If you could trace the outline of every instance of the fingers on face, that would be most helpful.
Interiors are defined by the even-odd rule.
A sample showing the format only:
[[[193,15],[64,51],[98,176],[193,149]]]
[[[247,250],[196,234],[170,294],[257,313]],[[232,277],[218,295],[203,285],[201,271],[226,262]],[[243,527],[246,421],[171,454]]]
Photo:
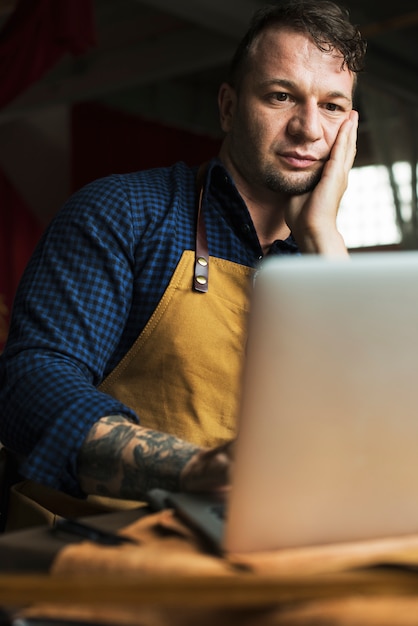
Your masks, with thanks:
[[[356,153],[358,118],[358,113],[355,111],[351,111],[349,116],[343,123],[340,128],[334,147],[334,158],[343,166],[344,170],[348,170],[352,167]]]

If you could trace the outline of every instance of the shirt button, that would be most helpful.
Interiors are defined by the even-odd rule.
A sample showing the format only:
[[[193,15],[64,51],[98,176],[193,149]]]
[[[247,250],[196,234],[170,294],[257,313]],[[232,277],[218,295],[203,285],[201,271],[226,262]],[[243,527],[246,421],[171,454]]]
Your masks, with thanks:
[[[248,234],[250,233],[251,229],[250,225],[247,223],[245,223],[241,226],[243,233]]]

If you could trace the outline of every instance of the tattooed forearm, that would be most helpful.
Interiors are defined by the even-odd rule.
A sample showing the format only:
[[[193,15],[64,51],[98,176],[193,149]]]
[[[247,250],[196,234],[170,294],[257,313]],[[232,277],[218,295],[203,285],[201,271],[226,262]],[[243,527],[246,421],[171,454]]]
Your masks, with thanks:
[[[103,436],[97,436],[98,425],[96,424],[90,434],[90,436],[83,447],[79,459],[79,472],[85,476],[96,480],[102,483],[106,483],[114,477],[124,449],[134,437],[135,434],[128,421],[115,415],[114,417],[106,418],[105,422],[113,427]]]
[[[130,468],[128,464],[124,465],[124,476],[122,484],[122,492],[126,498],[139,482],[143,493],[152,488],[161,487],[173,490],[178,490],[180,486],[180,475],[183,468],[199,448],[167,434],[150,430],[145,430],[136,439],[133,451],[134,463],[134,469]]]
[[[180,475],[184,467],[200,448],[170,435],[138,426],[122,416],[110,416],[101,419],[92,429],[80,451],[78,461],[78,472],[81,488],[88,493],[94,493],[129,499],[139,499],[150,489],[156,487],[179,489]]]

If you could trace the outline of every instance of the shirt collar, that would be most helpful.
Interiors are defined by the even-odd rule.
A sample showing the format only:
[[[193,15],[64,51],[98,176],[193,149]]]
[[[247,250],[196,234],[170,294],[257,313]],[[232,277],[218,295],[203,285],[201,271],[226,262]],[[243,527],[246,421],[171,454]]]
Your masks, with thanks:
[[[206,201],[209,201],[221,211],[224,218],[228,221],[235,231],[241,234],[245,239],[247,245],[253,245],[260,257],[261,255],[261,248],[251,216],[245,203],[238,191],[231,176],[217,156],[208,162],[206,176],[205,191]],[[291,233],[285,240],[277,240],[273,242],[269,250],[269,255],[281,255],[300,254],[299,249],[295,240]]]

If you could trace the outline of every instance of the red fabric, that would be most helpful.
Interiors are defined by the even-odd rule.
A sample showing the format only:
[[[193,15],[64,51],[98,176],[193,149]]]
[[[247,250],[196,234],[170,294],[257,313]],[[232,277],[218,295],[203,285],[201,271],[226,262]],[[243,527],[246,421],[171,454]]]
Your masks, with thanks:
[[[96,43],[93,15],[93,0],[18,0],[16,7],[0,32],[0,107],[7,104],[43,75],[66,53],[81,54]],[[12,302],[19,278],[43,229],[0,170],[0,352],[4,343]]]
[[[97,103],[92,102],[76,104],[72,109],[72,187],[75,191],[87,182],[112,173],[124,173],[154,167],[167,166],[181,160],[191,165],[200,164],[216,155],[220,147],[220,139],[187,131],[144,119],[138,116],[121,112]]]
[[[0,295],[0,353],[4,344],[14,294],[19,280],[26,264],[41,234],[43,228],[30,211],[10,182],[0,171]]]
[[[66,53],[81,54],[96,43],[93,15],[93,7],[92,0],[19,0],[14,11],[0,32],[0,106],[4,106],[45,73]]]

